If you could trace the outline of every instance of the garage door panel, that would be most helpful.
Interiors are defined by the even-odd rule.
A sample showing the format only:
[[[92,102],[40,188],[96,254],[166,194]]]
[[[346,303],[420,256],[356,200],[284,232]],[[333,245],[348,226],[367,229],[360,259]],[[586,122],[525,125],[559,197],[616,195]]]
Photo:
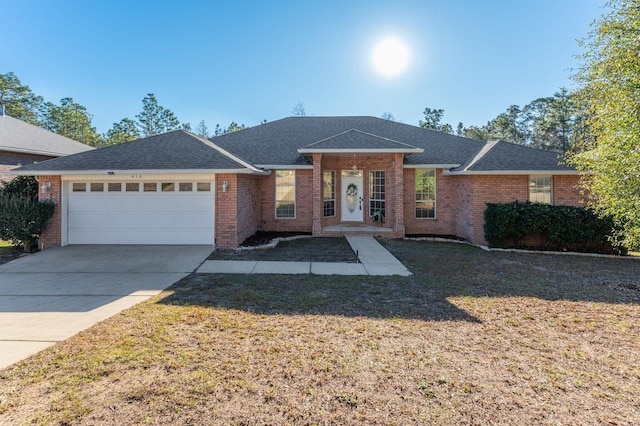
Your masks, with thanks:
[[[92,196],[92,194],[84,194],[80,196],[74,197],[74,212],[104,212],[107,208],[107,200],[102,197]]]
[[[67,235],[69,244],[214,244],[214,192],[175,192],[171,193],[161,192],[132,192],[128,193],[108,192],[69,192],[68,207]]]

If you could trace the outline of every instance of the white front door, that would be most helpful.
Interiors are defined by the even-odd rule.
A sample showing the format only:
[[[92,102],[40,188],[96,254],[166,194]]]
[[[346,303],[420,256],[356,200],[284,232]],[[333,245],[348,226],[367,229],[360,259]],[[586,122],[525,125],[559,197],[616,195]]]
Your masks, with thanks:
[[[341,174],[341,220],[344,222],[363,222],[363,215],[364,209],[363,202],[363,174],[361,170],[343,170]]]

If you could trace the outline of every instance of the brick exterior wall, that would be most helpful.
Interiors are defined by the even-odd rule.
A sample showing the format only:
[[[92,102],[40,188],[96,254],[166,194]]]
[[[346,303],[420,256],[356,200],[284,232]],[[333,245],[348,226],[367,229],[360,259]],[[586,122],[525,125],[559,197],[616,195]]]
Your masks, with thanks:
[[[216,247],[223,249],[232,249],[237,247],[248,237],[254,234],[258,228],[259,209],[258,194],[258,176],[239,174],[216,174],[215,243]],[[228,182],[228,188],[226,192],[221,189],[224,181]]]
[[[54,213],[46,229],[41,236],[38,243],[40,251],[52,247],[57,247],[61,246],[62,208],[62,184],[60,176],[40,176],[37,178],[39,187],[46,182],[51,182],[51,188],[44,193],[39,190],[38,197],[39,200],[52,200],[55,204],[55,208]]]
[[[10,180],[14,177],[5,173],[6,172],[22,165],[31,164],[35,162],[44,161],[55,157],[23,153],[19,153],[0,150],[0,181],[6,181]]]
[[[579,188],[580,176],[574,175],[553,175],[552,192],[553,203],[557,205],[584,206],[586,205],[587,196],[582,194],[581,193],[581,189]]]
[[[260,201],[259,216],[259,229],[264,231],[291,232],[312,232],[313,220],[313,170],[309,169],[297,169],[295,173],[295,218],[275,218],[275,187],[276,177],[274,172],[267,176],[263,176],[259,177],[258,190],[258,197]]]
[[[405,234],[421,234],[454,235],[479,244],[484,244],[484,211],[487,203],[528,201],[529,175],[487,175],[453,176],[444,174],[441,169],[436,169],[436,219],[416,219],[415,214],[415,169],[396,169],[394,165],[401,161],[401,156],[387,155],[373,156],[341,157],[324,154],[321,158],[321,171],[335,171],[336,181],[336,216],[325,218],[320,211],[321,227],[341,224],[341,170],[351,169],[355,162],[358,169],[363,171],[363,214],[365,223],[371,224],[368,201],[369,193],[369,170],[382,170],[386,171],[386,210],[385,227],[394,226],[393,237],[401,237]],[[217,174],[215,196],[215,229],[216,247],[223,249],[236,248],[247,238],[259,230],[287,232],[313,232],[313,195],[322,189],[314,179],[314,171],[310,169],[296,170],[296,217],[292,219],[275,219],[275,173],[265,176],[237,174]],[[52,199],[56,205],[54,216],[40,240],[40,249],[61,245],[61,176],[40,176],[39,185],[48,181],[52,184],[51,189],[45,193],[39,192],[39,199]],[[583,205],[583,199],[578,188],[579,175],[558,175],[553,177],[553,194],[554,204]],[[222,192],[222,184],[226,180],[229,184],[227,192]],[[400,188],[402,196],[397,195]]]
[[[529,200],[529,175],[477,175],[472,177],[473,183],[473,237],[471,241],[478,244],[486,244],[484,237],[484,212],[487,203],[503,203],[517,201],[525,202]],[[563,205],[582,206],[584,198],[578,189],[579,175],[554,175],[552,181],[553,205]]]

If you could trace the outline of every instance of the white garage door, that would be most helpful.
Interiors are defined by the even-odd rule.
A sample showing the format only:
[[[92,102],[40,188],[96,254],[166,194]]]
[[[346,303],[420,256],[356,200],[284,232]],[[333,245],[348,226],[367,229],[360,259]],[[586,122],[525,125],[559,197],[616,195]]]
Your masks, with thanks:
[[[67,227],[69,244],[214,244],[214,182],[163,182],[68,182],[68,212]]]

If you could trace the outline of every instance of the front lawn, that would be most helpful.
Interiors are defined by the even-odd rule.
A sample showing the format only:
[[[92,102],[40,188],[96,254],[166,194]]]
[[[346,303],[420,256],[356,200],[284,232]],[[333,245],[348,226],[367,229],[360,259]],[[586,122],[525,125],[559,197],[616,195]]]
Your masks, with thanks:
[[[382,240],[383,244],[416,275],[409,277],[363,277],[256,275],[190,275],[168,291],[0,373],[0,424],[305,424],[430,424],[443,425],[464,424],[631,425],[640,423],[640,259],[487,252],[463,244]]]

